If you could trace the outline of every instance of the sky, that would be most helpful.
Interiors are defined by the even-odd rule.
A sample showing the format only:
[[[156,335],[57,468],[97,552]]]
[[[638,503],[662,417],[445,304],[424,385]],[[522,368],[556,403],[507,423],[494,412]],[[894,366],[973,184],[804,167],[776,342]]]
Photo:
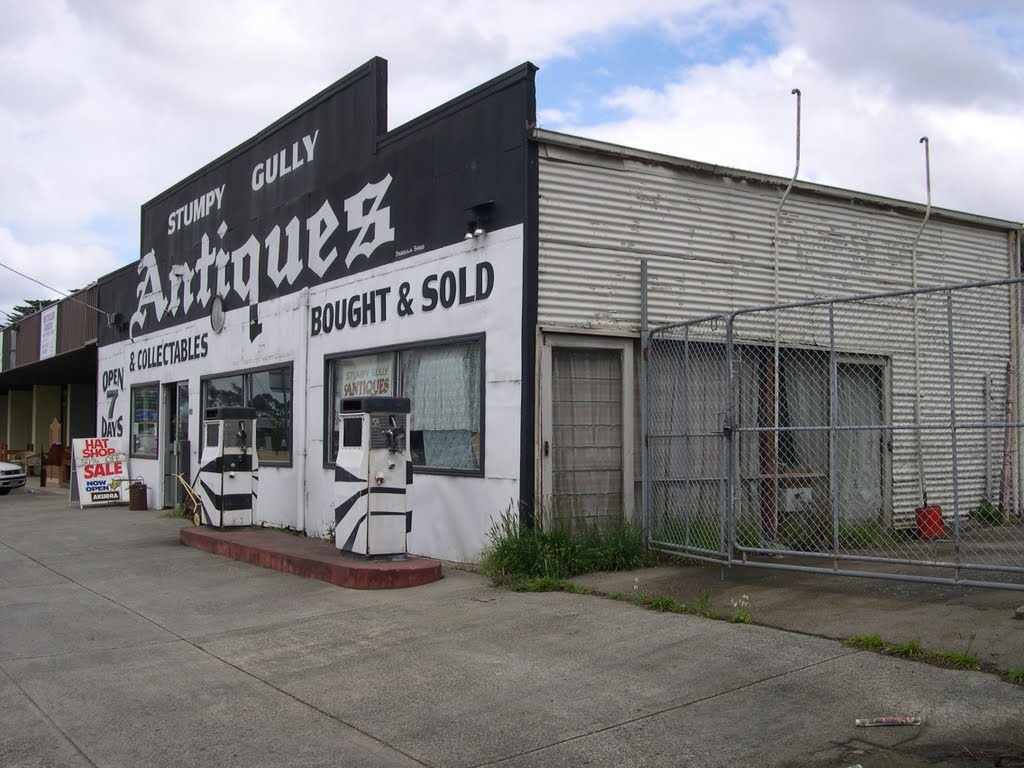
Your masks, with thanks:
[[[709,163],[789,177],[795,166],[796,86],[802,93],[800,179],[924,203],[925,165],[920,136],[929,136],[933,205],[1016,221],[1024,218],[1024,1],[886,0],[646,0],[634,3],[617,0],[402,0],[359,4],[344,0],[0,0],[0,263],[62,291],[77,289],[138,258],[140,205],[241,142],[375,55],[389,61],[389,124],[392,128],[529,59],[536,65],[540,126]],[[19,300],[59,295],[0,267],[0,320]]]

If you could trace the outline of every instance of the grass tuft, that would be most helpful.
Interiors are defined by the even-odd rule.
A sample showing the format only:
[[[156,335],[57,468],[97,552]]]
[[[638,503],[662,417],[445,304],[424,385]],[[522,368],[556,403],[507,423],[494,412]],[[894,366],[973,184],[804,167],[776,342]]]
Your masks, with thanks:
[[[943,650],[932,651],[928,656],[932,661],[960,669],[976,670],[980,668],[980,659],[974,650],[975,634],[971,634],[965,644],[961,635],[961,647],[955,651]]]
[[[584,573],[599,571],[629,570],[645,566],[650,562],[642,531],[635,526],[620,524],[604,529],[595,527],[581,534],[575,534],[564,527],[556,527],[549,531],[542,530],[539,526],[531,528],[521,523],[518,512],[510,507],[492,527],[489,533],[490,543],[483,555],[481,571],[496,585],[543,578],[564,579]]]
[[[648,596],[644,593],[638,598],[638,602],[642,605],[653,610],[663,612],[682,613],[686,612],[685,606],[666,593],[662,593],[655,596]]]
[[[710,590],[705,589],[695,598],[686,604],[686,613],[702,616],[708,618],[717,618],[718,616],[712,605],[711,594]]]
[[[517,580],[509,584],[509,589],[514,592],[563,592],[589,595],[598,594],[595,590],[565,580],[548,577],[539,577],[541,578]]]
[[[862,650],[866,650],[881,651],[886,649],[886,642],[877,634],[864,634],[852,636],[842,642],[845,646]]]
[[[1007,673],[1008,679],[1012,682],[1020,684],[1024,684],[1024,665],[1010,669]]]
[[[921,656],[924,652],[923,647],[919,639],[915,639],[906,642],[893,644],[887,647],[887,651],[892,655],[907,658],[915,658]]]
[[[928,658],[934,662],[959,669],[976,670],[980,668],[978,655],[971,652],[963,650],[952,651],[946,650],[936,650],[929,653]]]

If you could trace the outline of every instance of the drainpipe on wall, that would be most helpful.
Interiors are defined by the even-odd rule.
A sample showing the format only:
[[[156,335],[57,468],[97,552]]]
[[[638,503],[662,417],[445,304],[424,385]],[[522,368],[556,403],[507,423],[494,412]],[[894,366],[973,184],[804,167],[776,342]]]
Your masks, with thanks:
[[[298,358],[295,362],[295,379],[301,385],[302,399],[302,406],[297,415],[295,406],[296,400],[293,392],[293,436],[293,467],[297,474],[296,508],[297,512],[296,528],[305,533],[305,513],[307,501],[307,424],[308,406],[307,399],[309,391],[308,380],[309,309],[309,288],[304,288],[301,293],[301,308],[303,313],[302,330],[302,342],[299,346]]]
[[[922,405],[920,351],[919,304],[919,298],[916,292],[913,296],[913,340],[914,354],[915,400],[914,408],[915,418],[917,459],[919,478],[919,492],[922,508],[927,508],[927,486],[925,480],[921,423],[921,409]],[[918,267],[918,243],[930,217],[931,207],[929,139],[923,136],[918,142],[924,144],[925,150],[927,207],[925,216],[914,239],[911,252],[912,286],[915,290],[919,288]]]
[[[770,522],[769,530],[773,540],[777,539],[779,495],[779,448],[780,373],[779,312],[774,311],[773,401],[773,453],[770,477]],[[773,225],[773,304],[777,305],[781,303],[780,288],[780,271],[779,230],[781,213],[790,192],[798,176],[800,161],[801,95],[800,88],[793,88],[790,93],[797,96],[796,121],[796,162],[794,171],[781,199],[775,214]]]
[[[1011,352],[1012,373],[1016,381],[1016,397],[1013,405],[1012,422],[1018,423],[1024,413],[1024,371],[1021,366],[1024,359],[1024,335],[1021,331],[1021,324],[1024,319],[1024,291],[1021,284],[1012,286],[1011,291],[1014,298],[1011,302],[1011,338],[1014,342]],[[1018,517],[1024,514],[1024,450],[1022,450],[1019,428],[1015,428],[1013,445],[1016,452],[1016,476],[1014,485],[1015,495],[1012,506]],[[1022,266],[1022,230],[1018,229],[1010,234],[1009,252],[1011,261],[1010,274],[1014,277],[1020,277]],[[1003,514],[1007,516],[1011,514],[1011,505],[1007,504]]]

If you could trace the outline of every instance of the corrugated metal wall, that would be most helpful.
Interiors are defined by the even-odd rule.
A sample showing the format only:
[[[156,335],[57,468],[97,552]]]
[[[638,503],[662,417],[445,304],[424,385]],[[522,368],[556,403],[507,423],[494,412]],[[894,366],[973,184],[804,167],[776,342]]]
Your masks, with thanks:
[[[97,305],[97,289],[94,285],[74,294],[68,299],[61,300],[57,306],[57,355],[80,349],[91,343],[95,343],[97,336],[97,310],[93,308]],[[9,351],[12,334],[16,334],[15,366],[6,366],[12,367],[25,365],[39,361],[41,312],[36,312],[23,320],[12,329],[5,331],[5,350]]]
[[[540,141],[539,324],[548,327],[638,331],[640,322],[640,260],[649,260],[649,320],[654,325],[775,302],[772,239],[773,219],[783,190],[777,185],[600,153]],[[793,189],[779,224],[780,302],[904,289],[911,286],[911,246],[922,219],[875,204]],[[918,245],[920,287],[1011,277],[1007,230],[933,215]],[[838,313],[837,347],[847,352],[879,355],[890,362],[892,423],[913,420],[914,385],[913,349],[907,328],[913,317],[909,300],[867,311],[849,309]],[[1010,352],[1009,293],[982,311],[958,316],[955,334],[960,419],[983,420],[982,384],[986,373],[994,377],[993,402],[1005,403],[1005,368]],[[922,364],[925,421],[949,419],[945,305],[928,300],[921,319],[922,346],[928,351]],[[900,518],[918,503],[916,445],[908,433],[893,437],[892,511]],[[952,506],[948,433],[925,433],[930,502]],[[961,499],[976,503],[984,489],[984,432],[976,431],[960,435]],[[782,320],[784,344],[822,348],[828,342],[825,308]],[[774,332],[772,315],[744,317],[737,325],[737,339],[770,340]]]
[[[21,321],[16,327],[16,344],[15,367],[38,361],[39,357],[40,335],[40,313],[37,312]]]
[[[540,146],[539,285],[539,321],[541,325],[638,330],[640,317],[640,258],[650,261],[649,308],[651,324],[666,323],[747,306],[774,303],[772,222],[782,191],[775,186],[615,157],[605,157],[543,142]],[[904,288],[910,286],[910,247],[921,220],[868,205],[793,190],[780,222],[780,301]],[[919,245],[921,286],[1008,277],[1007,232],[934,218],[929,224]]]
[[[97,339],[97,311],[86,305],[97,306],[97,289],[95,285],[72,295],[79,301],[65,300],[60,303],[58,311],[58,342],[57,355],[78,349]]]

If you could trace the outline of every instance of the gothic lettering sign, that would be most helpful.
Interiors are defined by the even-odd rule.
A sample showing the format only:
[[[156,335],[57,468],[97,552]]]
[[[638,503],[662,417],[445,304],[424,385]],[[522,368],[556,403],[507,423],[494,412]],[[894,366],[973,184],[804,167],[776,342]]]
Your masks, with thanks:
[[[250,140],[143,206],[140,260],[100,283],[100,304],[118,318],[98,331],[100,345],[130,340],[209,315],[214,298],[220,296],[226,312],[247,309],[250,342],[261,336],[268,301],[459,241],[467,234],[467,212],[484,202],[490,214],[487,226],[491,230],[523,221],[523,165],[521,152],[508,151],[525,146],[527,125],[510,134],[502,117],[522,110],[522,92],[516,86],[533,76],[529,70],[507,81],[478,108],[462,106],[446,117],[444,107],[419,121],[423,124],[386,134],[386,62],[374,59]],[[468,300],[476,275],[439,275],[433,285],[414,286],[417,311]],[[344,322],[382,322],[399,294],[361,297],[346,306]],[[176,359],[174,349],[163,351],[163,360]],[[197,349],[191,346],[182,353],[194,358]]]

